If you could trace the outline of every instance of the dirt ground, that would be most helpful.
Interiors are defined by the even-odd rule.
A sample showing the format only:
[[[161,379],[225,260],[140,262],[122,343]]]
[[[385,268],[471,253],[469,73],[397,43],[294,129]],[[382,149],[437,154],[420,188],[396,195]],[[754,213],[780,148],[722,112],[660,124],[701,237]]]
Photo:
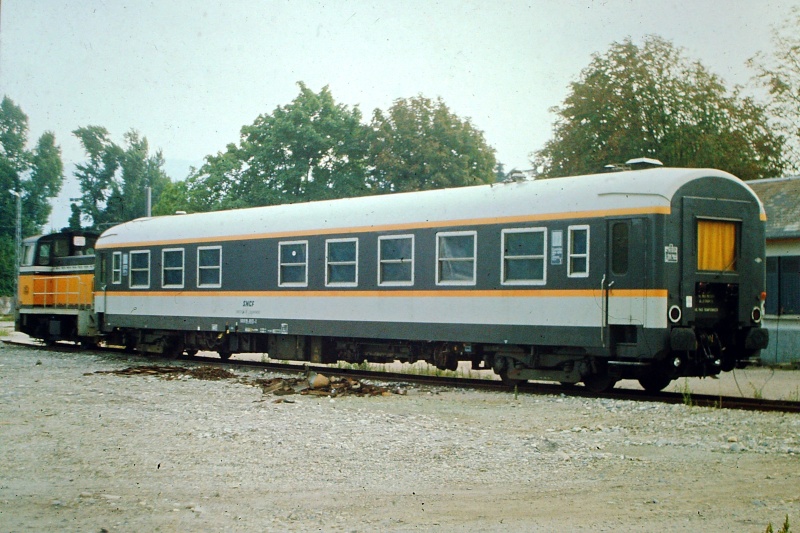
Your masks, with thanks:
[[[405,387],[402,394],[337,398],[264,394],[254,381],[270,376],[238,368],[234,379],[196,379],[200,373],[163,377],[141,373],[122,375],[112,372],[163,363],[133,356],[37,350],[0,345],[0,486],[0,531],[499,531],[764,531],[770,521],[778,529],[787,515],[796,530],[800,521],[800,416],[606,400]],[[800,383],[800,372],[753,369],[714,380],[689,380],[693,391],[719,394],[724,387],[791,399]]]

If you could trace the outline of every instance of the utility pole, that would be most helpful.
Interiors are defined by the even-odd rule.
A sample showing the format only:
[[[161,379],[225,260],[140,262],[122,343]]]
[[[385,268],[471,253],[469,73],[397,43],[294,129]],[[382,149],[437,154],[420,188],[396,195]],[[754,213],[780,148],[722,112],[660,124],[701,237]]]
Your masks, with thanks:
[[[20,260],[21,238],[21,192],[13,190],[9,190],[8,192],[16,197],[16,216],[15,239],[14,270],[14,294],[15,310],[19,305],[19,282]]]

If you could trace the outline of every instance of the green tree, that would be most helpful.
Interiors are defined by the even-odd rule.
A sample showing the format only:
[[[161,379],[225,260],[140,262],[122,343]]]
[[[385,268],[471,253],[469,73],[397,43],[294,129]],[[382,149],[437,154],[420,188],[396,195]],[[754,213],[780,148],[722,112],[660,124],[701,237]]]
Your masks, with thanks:
[[[121,172],[121,185],[120,189],[122,202],[120,220],[129,220],[141,217],[146,215],[146,192],[148,186],[151,190],[151,199],[153,206],[157,203],[160,196],[170,182],[169,178],[163,170],[164,162],[163,152],[159,150],[151,156],[147,139],[134,130],[130,130],[124,137],[126,146],[120,160]]]
[[[242,128],[239,147],[231,143],[224,152],[206,157],[204,165],[190,177],[187,183],[190,204],[206,209],[230,208],[276,204],[354,196],[370,192],[364,183],[366,146],[365,139],[366,132],[358,107],[351,109],[335,102],[327,85],[317,94],[300,81],[300,93],[289,105],[277,107],[271,114],[260,115],[253,123]]]
[[[57,195],[63,182],[63,167],[60,148],[56,145],[54,133],[46,132],[39,138],[33,149],[27,149],[28,137],[28,117],[10,98],[4,97],[0,106],[0,253],[4,258],[0,263],[0,294],[9,295],[13,290],[14,245],[16,226],[16,197],[6,192],[11,190],[20,192],[22,196],[21,223],[23,237],[41,232],[51,212],[49,200]]]
[[[403,192],[490,183],[497,179],[495,152],[487,143],[482,132],[473,126],[469,119],[462,119],[450,111],[441,98],[434,101],[421,96],[396,100],[387,113],[375,109],[371,125],[370,148],[369,158],[371,169],[369,182],[371,187],[382,192]]]
[[[70,216],[68,220],[68,229],[73,230],[79,230],[82,228],[82,224],[81,220],[82,218],[82,214],[79,206],[73,203],[70,206],[71,212]]]
[[[87,126],[73,131],[80,141],[89,160],[76,166],[75,175],[78,179],[82,193],[80,211],[93,229],[97,229],[146,215],[146,186],[152,189],[152,204],[156,204],[160,195],[171,181],[163,170],[164,160],[161,150],[151,155],[147,139],[133,129],[123,135],[125,146],[121,147],[112,141],[106,128],[98,126]]]
[[[770,128],[764,108],[741,94],[739,88],[727,92],[721,80],[696,61],[690,61],[670,42],[656,36],[648,36],[640,47],[629,39],[612,45],[604,55],[595,54],[589,66],[583,70],[578,81],[571,83],[569,93],[562,106],[553,109],[557,116],[554,126],[554,136],[534,157],[533,163],[544,177],[556,177],[601,171],[605,165],[637,157],[657,158],[668,166],[721,168],[747,180],[781,175],[784,165],[782,154],[783,139]]]
[[[749,59],[747,64],[756,71],[756,81],[768,90],[772,99],[766,104],[768,110],[776,120],[776,129],[786,137],[785,158],[790,169],[795,172],[800,172],[800,35],[797,30],[800,26],[800,6],[794,6],[782,25],[774,29],[773,38],[774,52],[769,55],[762,52]]]
[[[86,221],[90,222],[90,227],[97,228],[114,220],[108,218],[107,211],[109,199],[119,194],[118,185],[115,176],[120,164],[122,150],[111,139],[107,129],[100,126],[92,125],[76,129],[72,132],[79,140],[87,155],[88,162],[77,164],[74,174],[78,180],[81,191],[80,209]]]
[[[159,196],[159,201],[153,205],[153,215],[157,216],[172,215],[180,211],[187,212],[201,212],[211,210],[207,208],[203,209],[190,205],[187,183],[190,180],[171,182],[166,185]]]

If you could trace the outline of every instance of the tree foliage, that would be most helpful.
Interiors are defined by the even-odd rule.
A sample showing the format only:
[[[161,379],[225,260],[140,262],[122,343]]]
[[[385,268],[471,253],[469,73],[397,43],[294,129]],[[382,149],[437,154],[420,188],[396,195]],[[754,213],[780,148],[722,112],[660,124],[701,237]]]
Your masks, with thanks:
[[[239,145],[229,144],[224,152],[207,156],[201,168],[193,172],[182,187],[174,185],[158,212],[171,212],[175,210],[198,211],[329,199],[381,193],[449,187],[491,182],[495,179],[494,150],[488,147],[481,132],[449,111],[441,100],[434,101],[421,97],[396,101],[387,114],[376,109],[370,126],[363,124],[360,110],[335,103],[328,86],[316,93],[301,82],[299,95],[288,105],[278,107],[270,114],[261,115],[250,125],[242,127]]]
[[[146,186],[151,187],[153,204],[157,202],[158,198],[170,181],[163,169],[164,159],[160,150],[151,156],[147,139],[134,130],[124,133],[124,146],[120,146],[112,141],[106,127],[90,125],[73,131],[86,152],[87,162],[76,165],[75,175],[81,188],[80,215],[94,229],[144,216],[146,212]],[[74,224],[75,212],[69,220],[71,228]]]
[[[329,88],[325,87],[317,94],[300,82],[300,93],[289,105],[277,107],[271,114],[262,114],[253,123],[242,128],[239,146],[230,143],[225,152],[207,156],[204,165],[187,180],[188,205],[200,210],[264,205],[355,196],[367,193],[364,180],[365,142],[366,128],[361,122],[360,110],[335,103]]]
[[[777,129],[787,138],[785,157],[790,168],[795,172],[800,172],[800,32],[800,6],[795,6],[782,26],[776,28],[773,37],[774,50],[772,54],[760,53],[748,60],[748,65],[756,71],[756,80],[769,91],[770,99],[767,105],[768,110],[776,120]]]
[[[534,157],[534,164],[546,178],[601,171],[605,165],[637,157],[657,158],[668,166],[721,168],[747,180],[778,176],[783,171],[782,138],[770,128],[764,108],[742,96],[739,89],[728,92],[722,81],[699,63],[687,60],[681,50],[662,38],[649,35],[641,47],[628,40],[613,44],[605,55],[596,54],[587,68],[583,70],[578,81],[572,83],[563,105],[553,109],[557,116],[554,126],[554,136]]]
[[[371,179],[377,189],[384,192],[404,192],[489,183],[496,179],[495,171],[496,163],[494,151],[486,142],[482,133],[473,126],[469,119],[463,120],[451,112],[440,98],[435,101],[418,96],[412,98],[396,100],[387,113],[378,110],[374,112],[371,127],[372,132],[370,146]]]
[[[14,246],[16,223],[16,198],[7,191],[17,191],[21,193],[21,232],[23,237],[40,233],[52,210],[48,199],[55,197],[61,189],[63,178],[63,166],[60,149],[52,132],[44,132],[32,149],[28,149],[28,117],[10,98],[4,97],[0,107],[0,253],[5,259],[0,262],[0,294],[11,294],[13,286]]]

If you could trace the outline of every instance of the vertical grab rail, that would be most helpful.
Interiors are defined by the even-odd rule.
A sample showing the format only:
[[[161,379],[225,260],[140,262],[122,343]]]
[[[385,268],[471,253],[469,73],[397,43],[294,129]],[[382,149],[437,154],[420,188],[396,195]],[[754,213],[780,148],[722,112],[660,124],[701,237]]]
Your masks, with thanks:
[[[605,273],[601,280],[601,330],[600,332],[601,344],[604,348],[606,347],[605,336],[605,331],[608,325],[608,314],[610,290],[616,281],[612,281],[606,285],[607,276]]]

